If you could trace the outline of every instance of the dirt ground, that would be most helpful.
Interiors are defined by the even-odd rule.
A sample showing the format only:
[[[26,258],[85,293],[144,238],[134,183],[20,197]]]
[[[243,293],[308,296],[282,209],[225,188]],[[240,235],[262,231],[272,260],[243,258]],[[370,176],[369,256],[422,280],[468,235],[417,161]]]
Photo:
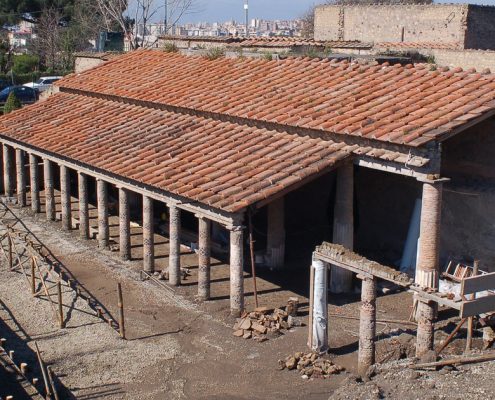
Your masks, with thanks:
[[[117,318],[117,281],[123,285],[128,340],[122,340],[113,329],[96,317],[88,305],[69,290],[64,290],[64,308],[68,321],[65,329],[58,328],[49,304],[45,298],[33,298],[22,274],[8,271],[4,262],[0,267],[0,334],[7,339],[7,348],[15,350],[15,358],[35,366],[34,340],[38,343],[45,361],[52,367],[63,390],[63,398],[92,399],[327,399],[332,395],[340,396],[342,388],[348,387],[347,395],[356,397],[334,397],[358,399],[374,398],[365,383],[357,383],[355,377],[359,306],[358,295],[330,299],[330,356],[334,362],[346,368],[347,372],[325,379],[303,380],[297,372],[277,370],[277,361],[297,351],[306,351],[307,327],[297,327],[280,337],[261,343],[234,337],[231,328],[234,322],[229,316],[228,287],[228,266],[217,260],[213,261],[212,274],[214,281],[212,287],[213,300],[202,304],[194,302],[196,255],[183,247],[182,264],[190,267],[192,275],[171,297],[168,291],[152,282],[139,280],[141,228],[132,229],[133,262],[119,261],[116,252],[97,250],[96,241],[79,240],[77,231],[63,233],[58,222],[46,222],[44,214],[33,216],[28,209],[17,211],[25,224],[75,278],[77,282]],[[410,356],[414,341],[414,327],[389,323],[378,323],[377,361]],[[281,290],[280,285],[284,284],[280,277],[266,272],[258,281],[261,306],[283,307],[290,296],[298,296],[302,305],[300,317],[307,324],[307,299],[302,291]],[[412,302],[410,293],[403,292],[378,297],[378,319],[408,319]],[[157,235],[156,241],[161,263],[167,262],[167,239]],[[378,383],[381,396],[393,399],[395,395],[393,386]],[[247,308],[252,309],[251,279],[246,278]],[[446,319],[442,325],[446,329],[437,333],[437,339],[444,338],[453,324]],[[429,379],[422,376],[411,383],[410,387]],[[0,396],[5,395],[5,387],[0,384]],[[117,223],[114,217],[111,221],[113,233]],[[446,351],[457,352],[455,346]],[[391,373],[389,381],[396,381]],[[447,312],[442,317],[452,317]]]

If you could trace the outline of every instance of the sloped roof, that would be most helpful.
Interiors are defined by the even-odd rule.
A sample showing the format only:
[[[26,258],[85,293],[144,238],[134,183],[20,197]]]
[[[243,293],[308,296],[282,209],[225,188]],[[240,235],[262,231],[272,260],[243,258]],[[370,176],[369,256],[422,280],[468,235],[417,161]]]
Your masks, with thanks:
[[[458,69],[439,68],[433,71],[429,65],[387,65],[332,62],[327,60],[289,58],[285,60],[239,59],[220,58],[215,60],[149,50],[143,50],[130,53],[111,61],[100,67],[61,80],[58,84],[61,88],[93,93],[208,113],[214,116],[221,115],[310,130],[326,134],[345,135],[412,146],[420,146],[434,140],[440,140],[454,129],[466,124],[471,120],[495,109],[495,75],[468,72]]]
[[[281,191],[332,169],[336,163],[349,157],[353,147],[319,139],[303,138],[287,133],[216,120],[200,116],[182,114],[114,101],[67,93],[58,93],[43,101],[9,114],[0,118],[0,135],[59,156],[141,183],[229,212],[237,212],[252,204],[270,197]]]

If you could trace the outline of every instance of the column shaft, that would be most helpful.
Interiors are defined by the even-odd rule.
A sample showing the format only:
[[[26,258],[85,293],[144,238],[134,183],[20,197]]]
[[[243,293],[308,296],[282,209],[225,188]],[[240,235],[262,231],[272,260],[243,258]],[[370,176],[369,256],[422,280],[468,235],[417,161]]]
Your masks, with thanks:
[[[79,231],[81,239],[89,239],[90,235],[89,232],[89,215],[88,192],[87,175],[83,173],[79,172],[78,175],[78,187],[79,209]]]
[[[439,280],[439,265],[440,233],[442,190],[443,186],[442,182],[425,182],[423,185],[423,191],[418,258],[416,268],[416,281],[421,287],[437,289]],[[418,299],[416,319],[418,323],[416,347],[416,356],[420,357],[430,350],[433,350],[434,344],[434,321],[436,314],[438,305],[433,302],[427,302]]]
[[[72,226],[71,202],[70,187],[70,175],[68,167],[61,165],[60,168],[60,179],[61,201],[61,212],[62,228],[65,230],[71,230]]]
[[[131,252],[130,229],[130,217],[129,196],[129,192],[124,188],[119,188],[119,248],[120,256],[122,260],[126,261],[131,259]]]
[[[44,183],[45,199],[45,203],[46,217],[48,221],[54,221],[56,218],[55,200],[54,193],[53,168],[53,163],[47,159],[43,159],[44,177]]]
[[[170,222],[169,231],[169,283],[174,286],[180,286],[180,209],[174,205],[170,205],[169,208],[169,224]]]
[[[4,184],[4,192],[7,197],[12,197],[14,192],[13,171],[13,150],[10,146],[3,144],[3,162]]]
[[[38,157],[33,154],[29,154],[30,168],[30,180],[31,202],[31,208],[35,213],[39,213],[41,209],[40,203],[39,182],[39,172]]]
[[[353,251],[354,237],[354,212],[353,208],[354,196],[354,167],[351,162],[340,167],[337,172],[336,196],[335,201],[333,235],[333,242],[341,245]],[[352,282],[353,272],[333,266],[331,272],[331,279],[330,288],[333,293],[349,292],[352,288]]]
[[[206,218],[200,216],[198,220],[199,224],[199,230],[198,234],[199,238],[198,249],[198,298],[201,300],[209,300],[210,296],[210,269],[211,265],[210,258],[210,230],[211,222]]]
[[[143,195],[143,269],[148,272],[154,272],[154,222],[153,213],[154,215],[153,199]]]
[[[107,183],[99,178],[97,181],[97,191],[98,225],[98,246],[103,249],[108,248],[109,242],[109,225],[108,202]]]
[[[16,149],[16,161],[17,183],[17,197],[19,206],[24,207],[26,206],[26,179],[25,162],[24,151],[20,149]]]
[[[376,279],[372,278],[365,278],[362,280],[361,299],[360,321],[359,340],[358,369],[359,375],[365,375],[371,365],[375,364],[375,346],[376,324]]]
[[[235,227],[230,230],[230,291],[231,313],[232,316],[239,317],[244,309],[244,287],[243,264],[243,236],[242,227]]]
[[[328,265],[322,261],[313,258],[312,265],[314,279],[313,288],[312,336],[312,350],[318,353],[326,352],[328,349],[328,271]]]

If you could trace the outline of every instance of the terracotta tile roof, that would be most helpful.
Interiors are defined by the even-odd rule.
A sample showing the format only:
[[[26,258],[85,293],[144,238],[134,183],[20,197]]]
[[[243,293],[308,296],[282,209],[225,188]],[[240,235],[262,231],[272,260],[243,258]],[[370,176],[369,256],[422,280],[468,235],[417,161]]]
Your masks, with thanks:
[[[389,66],[385,64],[363,64],[314,59],[289,58],[285,60],[241,59],[222,58],[211,61],[201,57],[189,57],[174,53],[143,50],[130,53],[77,76],[72,75],[58,82],[63,90],[71,89],[83,92],[92,92],[145,103],[149,106],[154,103],[172,108],[193,110],[215,118],[223,115],[246,122],[253,121],[276,124],[282,128],[286,126],[328,134],[344,135],[413,146],[420,146],[430,141],[440,139],[453,130],[486,113],[495,111],[495,75],[445,68],[433,70],[427,65]]]
[[[377,48],[405,49],[440,49],[455,50],[463,48],[461,42],[382,42],[380,43],[376,43],[375,46]]]
[[[0,120],[0,136],[9,138],[55,155],[115,174],[123,178],[155,187],[193,201],[197,201],[228,212],[236,212],[332,169],[336,163],[350,157],[350,151],[356,147],[315,138],[301,137],[296,135],[198,116],[177,113],[114,101],[61,92],[52,96],[46,100],[4,116]]]

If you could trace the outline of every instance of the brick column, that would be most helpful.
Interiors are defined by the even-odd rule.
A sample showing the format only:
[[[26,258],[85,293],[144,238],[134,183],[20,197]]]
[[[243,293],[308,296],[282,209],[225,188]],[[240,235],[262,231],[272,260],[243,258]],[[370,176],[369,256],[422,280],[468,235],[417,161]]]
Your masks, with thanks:
[[[13,196],[14,189],[13,174],[13,150],[10,146],[3,144],[3,162],[4,184],[4,190],[5,196],[9,197]]]
[[[244,286],[243,263],[243,227],[237,226],[227,228],[230,230],[230,293],[231,315],[235,317],[239,317],[244,309]]]
[[[56,218],[55,200],[54,193],[53,168],[53,163],[47,159],[43,159],[44,179],[45,203],[46,217],[48,221],[54,221]]]
[[[210,299],[210,246],[210,235],[211,221],[202,216],[198,216],[198,221],[199,225],[198,234],[199,238],[198,243],[198,298],[204,301]]]
[[[35,213],[39,213],[41,209],[40,201],[39,184],[39,174],[38,157],[33,154],[29,154],[30,168],[30,180],[31,202],[31,208]]]
[[[282,197],[267,205],[267,251],[270,255],[270,267],[279,268],[284,266],[285,258],[285,214],[284,210],[285,204],[284,197]]]
[[[170,222],[169,231],[169,283],[174,286],[180,286],[180,209],[175,205],[169,205],[169,224]]]
[[[439,271],[440,231],[441,214],[442,192],[444,180],[423,181],[423,193],[421,215],[420,232],[418,258],[416,268],[416,283],[423,288],[427,288],[438,289]],[[422,300],[418,299],[417,319],[418,323],[416,347],[416,354],[418,357],[424,355],[428,350],[433,350],[434,338],[434,320],[436,315],[437,303]]]
[[[108,202],[107,183],[101,179],[97,179],[97,194],[98,228],[98,246],[103,249],[108,248],[109,244]]]
[[[89,230],[89,213],[88,196],[88,192],[87,175],[78,171],[78,189],[79,211],[79,231],[81,239],[89,239],[90,235]]]
[[[154,220],[153,216],[154,212],[153,199],[147,196],[143,196],[143,269],[148,272],[154,272]]]
[[[120,256],[122,260],[126,261],[131,259],[131,252],[130,229],[130,218],[129,197],[129,193],[127,189],[123,188],[119,188],[119,248]]]
[[[60,168],[60,178],[61,200],[61,210],[62,228],[65,230],[71,230],[72,228],[71,200],[70,189],[70,177],[69,168],[65,166],[61,165]]]
[[[351,162],[340,167],[337,171],[337,178],[334,214],[333,239],[333,243],[340,244],[353,251],[354,235],[354,212],[353,208],[354,194],[354,167]],[[331,292],[336,293],[348,292],[352,290],[352,282],[353,272],[344,269],[332,266],[330,288]]]
[[[26,206],[26,183],[25,158],[24,151],[20,149],[16,149],[16,162],[17,184],[17,197],[19,206],[24,207]]]
[[[375,364],[375,346],[376,324],[376,295],[377,283],[375,278],[362,278],[361,301],[360,319],[359,340],[358,367],[358,371],[361,376],[365,375],[371,365]]]

